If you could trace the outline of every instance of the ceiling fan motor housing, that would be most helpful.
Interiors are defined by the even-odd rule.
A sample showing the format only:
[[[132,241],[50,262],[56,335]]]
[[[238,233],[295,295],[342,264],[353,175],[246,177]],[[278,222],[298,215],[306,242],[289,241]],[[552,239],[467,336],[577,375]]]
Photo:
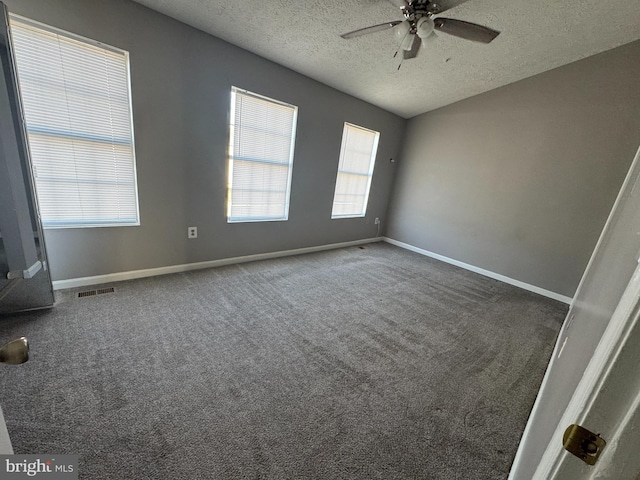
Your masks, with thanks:
[[[418,34],[421,38],[425,38],[433,32],[433,21],[431,17],[440,11],[440,6],[427,0],[417,0],[415,1],[409,1],[405,6],[401,7],[402,13],[410,27],[409,32],[412,34]],[[421,26],[423,34],[420,34]],[[428,22],[425,24],[425,20]]]

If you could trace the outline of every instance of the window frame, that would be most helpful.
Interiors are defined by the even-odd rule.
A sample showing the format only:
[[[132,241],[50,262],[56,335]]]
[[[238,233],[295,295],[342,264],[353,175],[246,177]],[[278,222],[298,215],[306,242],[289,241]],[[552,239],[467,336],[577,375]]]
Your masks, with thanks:
[[[291,198],[291,190],[295,145],[297,130],[298,106],[238,87],[232,85],[230,93],[229,128],[229,133],[227,149],[227,173],[226,206],[225,212],[228,225],[229,224],[288,221]],[[233,169],[234,155],[236,120],[235,116],[236,110],[236,97],[238,94],[256,98],[277,105],[292,109],[292,125],[290,137],[289,162],[286,165],[288,169],[288,176],[285,194],[284,213],[283,217],[263,216],[254,216],[250,217],[244,216],[239,216],[233,217],[231,213],[233,205],[232,201],[233,197]],[[273,163],[266,160],[252,160],[256,163]]]
[[[334,196],[332,204],[331,219],[357,218],[361,218],[366,216],[373,174],[377,156],[380,136],[380,132],[348,122],[344,122],[338,166],[334,188]],[[369,168],[367,174],[350,172],[348,173],[358,175],[363,177],[367,177],[367,184],[364,196],[363,207],[361,213],[357,214],[350,213],[348,214],[334,214],[335,199],[337,192],[339,174],[347,171],[341,169],[342,160],[345,154],[344,148],[346,144],[346,134],[349,128],[352,128],[375,134],[372,150],[370,156]]]
[[[131,153],[132,169],[133,191],[135,199],[135,221],[124,222],[119,219],[112,221],[107,220],[100,222],[60,220],[50,221],[41,218],[43,229],[68,229],[114,227],[135,227],[141,225],[136,153],[131,78],[130,53],[126,50],[50,25],[13,13],[9,13],[9,32],[15,53],[15,45],[13,41],[12,26],[14,22],[21,23],[27,26],[63,37],[123,56],[126,73],[126,90],[131,141]],[[29,128],[23,111],[24,127],[27,139],[27,146],[29,143]],[[74,138],[73,133],[59,136],[65,138]],[[18,78],[18,90],[20,91],[19,69],[17,67],[16,71]],[[37,178],[34,177],[34,181],[37,195]],[[21,98],[21,102],[24,110],[24,103]]]

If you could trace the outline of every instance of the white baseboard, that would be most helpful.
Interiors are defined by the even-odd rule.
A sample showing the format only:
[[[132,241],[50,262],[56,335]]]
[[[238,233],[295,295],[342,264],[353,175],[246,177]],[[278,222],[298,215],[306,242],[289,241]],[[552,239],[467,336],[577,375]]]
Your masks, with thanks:
[[[353,246],[382,241],[383,237],[377,237],[366,239],[289,250],[242,256],[208,261],[154,268],[122,272],[93,276],[52,281],[53,289],[58,290],[134,279],[188,271],[262,260],[316,252]]]
[[[383,237],[384,241],[393,245],[424,255],[465,269],[497,280],[541,295],[567,304],[571,304],[572,298],[514,279],[503,275],[480,268],[454,259],[407,244],[387,237]]]

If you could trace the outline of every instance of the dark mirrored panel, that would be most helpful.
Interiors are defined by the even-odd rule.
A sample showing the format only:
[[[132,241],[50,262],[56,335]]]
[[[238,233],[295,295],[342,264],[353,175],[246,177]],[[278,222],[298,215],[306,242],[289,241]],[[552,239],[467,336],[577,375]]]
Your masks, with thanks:
[[[14,60],[8,26],[8,15],[5,6],[0,2],[0,61],[2,65],[2,75],[0,75],[0,314],[52,306],[54,302],[51,280],[47,266],[47,259],[43,233],[38,211],[27,138],[24,128],[23,116]]]

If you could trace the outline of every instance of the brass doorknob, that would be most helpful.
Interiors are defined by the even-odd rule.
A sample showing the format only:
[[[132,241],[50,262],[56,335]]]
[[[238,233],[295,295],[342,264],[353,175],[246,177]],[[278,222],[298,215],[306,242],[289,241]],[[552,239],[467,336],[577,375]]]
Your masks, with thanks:
[[[27,339],[25,337],[21,337],[6,344],[4,347],[0,348],[0,363],[14,364],[15,365],[25,363],[29,358],[29,347]]]

